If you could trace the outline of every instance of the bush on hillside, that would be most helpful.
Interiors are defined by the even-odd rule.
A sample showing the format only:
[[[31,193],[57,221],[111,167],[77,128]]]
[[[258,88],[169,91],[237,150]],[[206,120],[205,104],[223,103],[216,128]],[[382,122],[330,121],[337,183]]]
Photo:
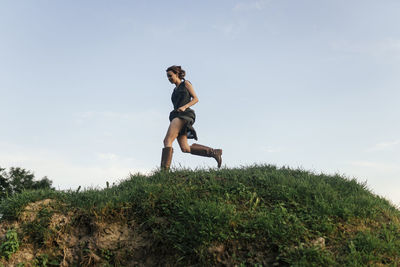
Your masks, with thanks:
[[[7,173],[6,168],[0,168],[0,200],[8,196],[18,193],[20,193],[25,190],[51,189],[55,189],[52,186],[52,181],[45,176],[40,180],[34,180],[35,176],[31,171],[18,167],[11,167]]]

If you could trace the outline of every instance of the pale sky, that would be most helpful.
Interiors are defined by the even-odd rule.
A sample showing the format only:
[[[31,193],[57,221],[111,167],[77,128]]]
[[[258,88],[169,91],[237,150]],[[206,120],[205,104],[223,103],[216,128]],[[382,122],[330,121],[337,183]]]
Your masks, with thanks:
[[[400,126],[398,122],[400,93],[400,0],[253,0],[187,1],[69,0],[0,0],[0,167],[16,166],[32,170],[37,178],[48,176],[58,189],[75,188],[80,185],[104,187],[106,181],[117,182],[136,172],[149,173],[159,167],[164,137],[169,123],[168,116],[172,106],[170,99],[173,87],[166,78],[165,68],[176,63],[184,67],[200,101],[193,108],[198,116],[195,125],[199,138],[198,143],[224,149],[223,166],[240,167],[256,163],[286,166],[330,174],[338,173],[367,183],[371,190],[400,206]],[[215,160],[182,153],[175,142],[173,167],[216,167]]]

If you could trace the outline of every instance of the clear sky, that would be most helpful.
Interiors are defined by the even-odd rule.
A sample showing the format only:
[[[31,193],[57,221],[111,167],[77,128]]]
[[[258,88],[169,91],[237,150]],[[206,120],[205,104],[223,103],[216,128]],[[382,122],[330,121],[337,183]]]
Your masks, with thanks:
[[[223,166],[237,167],[260,163],[297,168],[330,174],[338,173],[363,181],[376,193],[389,199],[396,205],[400,205],[400,89],[400,0],[252,0],[186,1],[70,0],[0,0],[0,167],[17,166],[32,170],[37,178],[48,176],[58,189],[75,188],[79,185],[104,187],[106,181],[116,182],[136,172],[148,173],[159,167],[164,137],[169,123],[168,116],[172,106],[170,98],[173,87],[166,78],[165,68],[176,63],[184,68],[199,98],[199,103],[194,106],[197,116],[196,127],[200,144],[223,148]],[[176,142],[173,167],[216,167],[214,160],[181,153]]]

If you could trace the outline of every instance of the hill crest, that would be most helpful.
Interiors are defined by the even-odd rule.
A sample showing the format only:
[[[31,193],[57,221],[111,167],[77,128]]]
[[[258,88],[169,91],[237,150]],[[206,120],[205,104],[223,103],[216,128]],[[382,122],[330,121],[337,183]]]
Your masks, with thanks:
[[[297,169],[279,168],[269,165],[256,165],[237,169],[205,170],[174,170],[170,172],[156,172],[149,176],[137,174],[117,185],[103,189],[87,189],[83,191],[27,191],[3,201],[0,206],[0,211],[3,215],[0,230],[2,264],[9,266],[20,264],[27,266],[68,266],[76,264],[83,266],[98,266],[215,265],[219,266],[254,265],[346,266],[400,264],[400,212],[386,200],[371,193],[366,185],[339,175],[323,175]],[[4,244],[19,243],[14,252],[7,254],[11,247]],[[7,233],[16,233],[17,241],[13,240]]]

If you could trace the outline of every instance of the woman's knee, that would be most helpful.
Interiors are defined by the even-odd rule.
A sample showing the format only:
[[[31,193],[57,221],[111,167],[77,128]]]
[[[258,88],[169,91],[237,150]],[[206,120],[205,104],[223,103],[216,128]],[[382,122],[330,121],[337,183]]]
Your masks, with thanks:
[[[184,153],[190,153],[190,146],[181,146],[181,151]]]
[[[163,142],[165,147],[169,147],[172,146],[173,141],[178,137],[178,134],[182,127],[183,120],[179,119],[180,118],[176,118],[171,122],[166,135]]]
[[[165,137],[163,141],[164,147],[171,147],[173,142],[173,139],[168,137]]]
[[[164,147],[168,147],[169,146],[169,142],[165,139],[164,138],[163,143]]]

